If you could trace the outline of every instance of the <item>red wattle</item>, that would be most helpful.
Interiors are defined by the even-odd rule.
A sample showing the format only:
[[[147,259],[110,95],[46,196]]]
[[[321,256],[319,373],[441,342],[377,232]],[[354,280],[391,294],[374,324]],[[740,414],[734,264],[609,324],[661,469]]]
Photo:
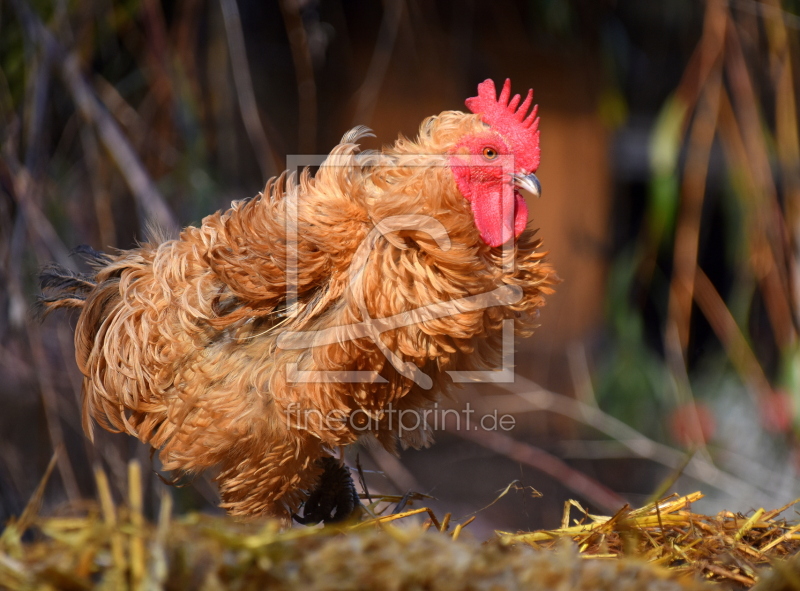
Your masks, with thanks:
[[[522,232],[527,225],[528,211],[523,197],[516,191],[506,189],[501,191],[491,192],[482,192],[472,196],[471,206],[476,226],[484,242],[492,247],[499,247]]]
[[[526,228],[528,220],[528,211],[527,204],[523,196],[519,192],[515,191],[515,215],[514,224],[515,236],[519,236]]]

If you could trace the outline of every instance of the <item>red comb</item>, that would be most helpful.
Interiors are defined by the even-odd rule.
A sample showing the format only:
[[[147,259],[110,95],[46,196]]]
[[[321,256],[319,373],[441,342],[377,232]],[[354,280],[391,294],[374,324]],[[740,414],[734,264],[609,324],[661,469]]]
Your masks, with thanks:
[[[527,113],[533,99],[533,90],[529,90],[525,99],[520,106],[521,95],[517,94],[509,101],[511,90],[510,78],[506,80],[498,100],[496,93],[496,88],[493,80],[488,79],[478,86],[478,96],[470,98],[465,101],[467,108],[473,113],[482,115],[482,120],[493,128],[511,143],[517,161],[525,172],[532,172],[537,169],[540,161],[539,132],[539,118],[537,117],[538,105],[534,106],[530,113]]]

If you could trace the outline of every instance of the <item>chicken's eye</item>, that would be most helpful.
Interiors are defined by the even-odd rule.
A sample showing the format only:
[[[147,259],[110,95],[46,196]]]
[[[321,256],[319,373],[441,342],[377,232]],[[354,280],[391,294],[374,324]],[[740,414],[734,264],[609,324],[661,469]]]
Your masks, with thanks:
[[[482,152],[483,157],[488,160],[493,160],[497,158],[498,154],[497,150],[491,147],[485,147]]]

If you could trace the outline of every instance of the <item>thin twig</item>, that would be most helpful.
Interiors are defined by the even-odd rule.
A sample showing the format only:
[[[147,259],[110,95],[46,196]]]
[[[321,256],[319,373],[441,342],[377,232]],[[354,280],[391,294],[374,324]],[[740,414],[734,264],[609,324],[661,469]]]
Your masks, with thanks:
[[[702,60],[706,65],[713,64],[713,68],[703,89],[700,102],[692,124],[682,190],[681,206],[675,232],[673,260],[673,271],[669,300],[668,323],[673,323],[678,332],[680,352],[674,355],[680,357],[680,363],[684,364],[683,356],[688,345],[695,272],[699,242],[700,226],[711,148],[715,134],[722,78],[721,71],[721,59],[724,43],[727,12],[721,0],[709,0],[707,7],[702,42]],[[666,348],[669,354],[672,349],[667,341]]]
[[[792,327],[789,316],[791,316],[786,299],[781,293],[779,274],[776,270],[776,258],[766,236],[768,223],[764,221],[763,188],[757,179],[757,165],[752,160],[742,132],[742,128],[727,93],[723,90],[720,103],[719,131],[727,160],[736,172],[735,178],[747,213],[747,240],[750,244],[750,255],[748,259],[765,299],[769,320],[778,343],[785,343],[791,340]],[[775,223],[783,225],[781,218],[776,216]],[[736,366],[736,361],[732,359],[737,370],[744,366]],[[762,391],[765,381],[757,388]],[[731,343],[737,349],[739,344]]]
[[[778,3],[770,5],[765,2],[757,0],[732,0],[733,5],[742,10],[765,19],[772,19],[781,21],[784,26],[800,29],[800,16],[782,9]]]
[[[366,496],[367,501],[371,504],[373,502],[366,481],[365,475],[360,460],[360,456],[358,453],[356,456],[356,468],[359,479],[360,484],[363,492]]]
[[[130,510],[130,523],[132,530],[129,543],[129,562],[131,575],[132,589],[139,589],[146,572],[145,534],[143,510],[143,499],[141,467],[138,461],[134,459],[128,463],[128,498]]]
[[[737,163],[749,170],[754,182],[754,190],[748,193],[751,215],[749,219],[752,254],[749,258],[763,294],[771,326],[777,343],[781,349],[794,340],[797,330],[789,299],[787,271],[784,264],[791,249],[789,234],[778,199],[764,131],[764,126],[759,109],[760,102],[748,69],[740,37],[734,23],[729,21],[726,33],[726,73],[733,100],[732,106],[747,156],[746,161]]]
[[[563,395],[548,391],[532,381],[517,375],[515,386],[523,388],[527,391],[521,392],[502,384],[495,385],[526,401],[533,409],[544,410],[565,416],[591,427],[618,441],[636,455],[672,468],[680,466],[686,454],[650,439],[625,423],[600,410]],[[695,455],[686,467],[685,474],[697,480],[708,484],[730,495],[746,498],[758,497],[760,490],[772,494],[776,493],[762,482],[754,485],[719,469],[706,459]]]
[[[303,154],[310,154],[315,153],[317,129],[317,91],[312,60],[308,45],[307,37],[300,12],[298,0],[280,0],[280,7],[284,19],[293,59],[298,91],[299,115],[298,131],[299,139],[299,151]]]
[[[459,437],[476,443],[512,460],[532,467],[552,477],[565,487],[606,511],[616,512],[626,502],[623,498],[596,480],[573,468],[555,456],[537,447],[518,441],[502,432],[479,429],[455,429],[448,414],[449,432]]]
[[[771,386],[759,362],[723,299],[702,269],[697,266],[695,282],[696,286],[694,297],[698,306],[727,352],[729,358],[741,377],[743,382],[747,384],[756,403],[760,401],[761,397],[771,391]]]
[[[172,212],[134,150],[117,124],[103,106],[92,89],[82,76],[77,56],[70,53],[61,65],[62,76],[83,116],[94,125],[104,146],[109,152],[126,181],[137,203],[143,225],[147,226],[151,221],[168,232],[177,229],[178,224]]]
[[[246,131],[265,182],[278,170],[274,154],[265,132],[257,106],[246,49],[239,10],[235,0],[220,0],[220,4],[224,21],[233,77],[240,110]]]
[[[55,389],[39,329],[35,323],[28,321],[27,332],[31,351],[36,368],[36,374],[39,384],[46,422],[53,450],[62,450],[57,455],[57,465],[65,490],[70,501],[75,502],[79,500],[81,496],[74,470],[66,451],[60,414],[58,410],[58,394]]]
[[[354,125],[368,125],[378,99],[379,92],[384,80],[393,51],[405,8],[405,0],[385,0],[383,19],[377,37],[377,44],[364,81],[357,94],[358,100],[353,121]]]
[[[21,249],[25,243],[25,231],[30,236],[34,251],[42,264],[53,258],[66,267],[72,267],[69,251],[39,206],[36,193],[42,191],[42,183],[36,183],[27,170],[17,159],[13,149],[9,146],[4,146],[0,158],[0,174],[7,175],[11,182],[7,188],[11,193],[11,197],[19,206],[19,213],[16,220],[12,238],[10,263],[17,269],[21,263]],[[18,272],[9,271],[9,277],[18,278]]]
[[[154,94],[159,108],[168,108],[172,102],[175,93],[173,86],[174,75],[170,70],[167,60],[170,51],[166,24],[161,2],[157,0],[143,0],[141,13],[143,18],[144,30],[147,42],[144,46],[145,59],[147,66],[147,71],[152,80],[149,86]]]
[[[30,172],[33,178],[38,180],[42,167],[42,151],[43,147],[42,134],[44,130],[44,122],[51,82],[51,74],[50,57],[48,52],[44,51],[31,64],[32,71],[30,77],[33,88],[26,102],[31,106],[30,113],[25,119],[27,126],[26,142],[27,146],[24,162],[25,166]]]
[[[59,456],[65,453],[62,447],[55,450],[44,473],[38,485],[19,518],[14,525],[19,534],[23,533],[35,520],[41,508],[46,487],[53,470],[56,466]]]
[[[788,228],[793,239],[786,247],[788,257],[792,258],[787,265],[789,275],[792,279],[787,286],[793,306],[795,321],[800,315],[800,289],[797,284],[800,272],[797,267],[797,262],[800,257],[800,246],[797,239],[800,234],[800,148],[800,135],[798,131],[797,107],[789,33],[787,29],[788,17],[765,20],[765,27],[770,48],[771,68],[774,77],[775,99],[775,130],[777,154],[781,169],[781,178]],[[763,7],[783,16],[780,2],[776,0],[767,0]]]
[[[107,178],[105,162],[101,159],[95,135],[91,128],[83,127],[80,131],[80,137],[83,150],[86,159],[87,173],[89,179],[97,224],[100,243],[103,247],[114,247],[116,243],[116,232],[111,204],[112,200],[107,189]]]
[[[412,473],[402,464],[398,458],[387,451],[383,447],[376,446],[366,449],[379,468],[389,480],[393,484],[401,491],[420,491],[422,488]]]
[[[140,159],[115,121],[104,107],[93,89],[83,77],[78,56],[73,52],[67,51],[55,38],[23,0],[10,0],[27,36],[42,47],[57,68],[78,109],[86,120],[95,126],[101,141],[112,157],[136,200],[144,226],[151,221],[164,229],[173,230],[177,227],[177,222],[155,184],[142,164]]]

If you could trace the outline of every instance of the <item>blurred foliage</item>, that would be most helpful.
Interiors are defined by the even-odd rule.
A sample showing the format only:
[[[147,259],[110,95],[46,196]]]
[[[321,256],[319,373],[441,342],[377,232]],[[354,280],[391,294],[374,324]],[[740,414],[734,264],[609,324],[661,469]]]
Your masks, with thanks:
[[[618,184],[622,207],[633,207],[630,200],[641,199],[644,204],[617,241],[607,291],[610,351],[600,355],[597,396],[603,407],[649,433],[666,427],[665,437],[679,443],[677,431],[694,430],[693,445],[720,445],[722,450],[734,439],[761,439],[763,434],[779,446],[749,450],[777,467],[784,465],[798,444],[789,416],[800,417],[800,384],[797,380],[798,291],[798,237],[797,200],[800,196],[797,109],[798,16],[796,3],[738,1],[727,3],[710,0],[704,4],[701,33],[676,87],[663,102],[650,129],[650,175],[646,180]],[[746,424],[731,425],[724,415],[726,410],[743,403],[752,408]],[[717,423],[725,424],[729,432],[699,429],[708,404],[716,409]],[[693,419],[681,411],[687,404],[696,409],[695,427],[678,424]],[[742,389],[725,377],[737,374]]]

